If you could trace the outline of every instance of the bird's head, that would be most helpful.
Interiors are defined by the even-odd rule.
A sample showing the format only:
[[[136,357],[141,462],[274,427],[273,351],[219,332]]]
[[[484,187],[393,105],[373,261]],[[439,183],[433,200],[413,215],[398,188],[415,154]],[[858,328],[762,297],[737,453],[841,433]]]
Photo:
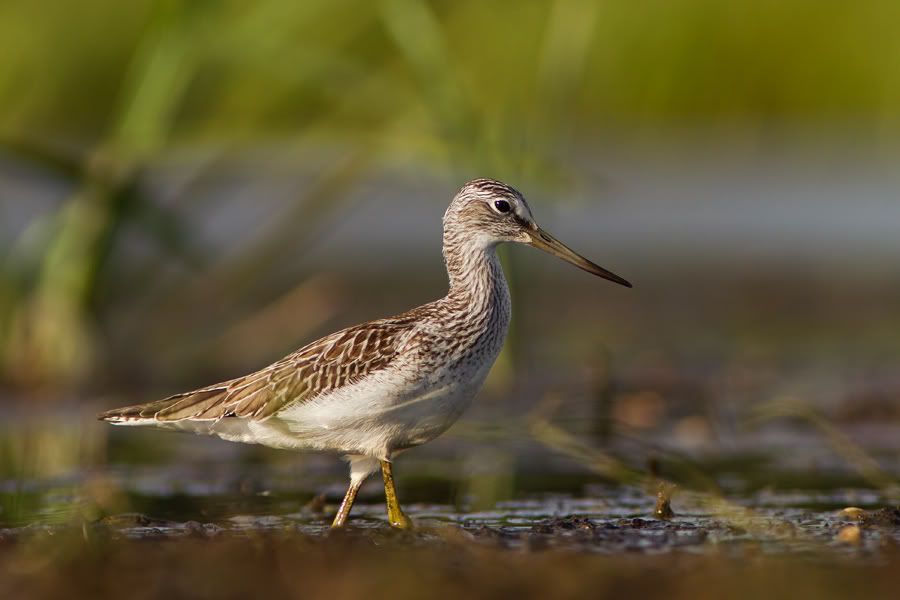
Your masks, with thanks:
[[[465,242],[486,248],[505,242],[528,244],[560,258],[588,272],[627,287],[632,287],[628,281],[586,259],[569,248],[538,226],[524,197],[519,191],[499,181],[488,179],[477,179],[467,182],[453,199],[444,216],[444,231],[445,243],[456,244]]]

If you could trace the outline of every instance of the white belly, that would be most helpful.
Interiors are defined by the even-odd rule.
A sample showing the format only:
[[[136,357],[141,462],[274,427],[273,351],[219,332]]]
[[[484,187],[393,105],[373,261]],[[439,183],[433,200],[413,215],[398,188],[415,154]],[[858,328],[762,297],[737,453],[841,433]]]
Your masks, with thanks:
[[[410,369],[400,376],[392,369],[376,373],[357,383],[323,395],[314,400],[288,407],[267,421],[267,425],[292,439],[294,447],[334,450],[345,454],[362,454],[387,459],[394,452],[428,442],[442,433],[453,424],[468,407],[484,381],[491,365],[486,365],[480,372],[466,373],[446,371],[422,380]]]

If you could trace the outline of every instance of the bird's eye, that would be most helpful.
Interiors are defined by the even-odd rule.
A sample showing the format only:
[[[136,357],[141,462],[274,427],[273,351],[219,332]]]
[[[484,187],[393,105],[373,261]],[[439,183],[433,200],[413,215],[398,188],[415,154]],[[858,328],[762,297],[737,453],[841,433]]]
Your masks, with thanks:
[[[505,200],[496,200],[494,203],[496,210],[501,213],[508,213],[511,209],[509,202]]]

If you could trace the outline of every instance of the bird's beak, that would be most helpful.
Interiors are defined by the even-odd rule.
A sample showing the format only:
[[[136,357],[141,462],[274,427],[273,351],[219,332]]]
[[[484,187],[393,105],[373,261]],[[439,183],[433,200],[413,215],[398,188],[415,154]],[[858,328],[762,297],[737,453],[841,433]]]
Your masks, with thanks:
[[[527,232],[531,239],[529,244],[548,253],[558,257],[590,273],[629,288],[633,287],[631,283],[615,274],[597,265],[578,254],[538,226]]]

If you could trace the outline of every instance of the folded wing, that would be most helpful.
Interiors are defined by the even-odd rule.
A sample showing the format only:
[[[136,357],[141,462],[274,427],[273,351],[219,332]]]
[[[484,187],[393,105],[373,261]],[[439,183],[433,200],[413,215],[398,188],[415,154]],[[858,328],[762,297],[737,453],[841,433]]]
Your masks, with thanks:
[[[408,342],[415,319],[401,317],[358,325],[332,334],[308,345],[263,369],[242,377],[149,403],[113,409],[98,416],[102,420],[120,424],[144,425],[174,423],[181,421],[217,421],[224,418],[242,418],[262,421],[291,404],[309,401],[322,394],[356,382],[373,372],[386,368]]]

